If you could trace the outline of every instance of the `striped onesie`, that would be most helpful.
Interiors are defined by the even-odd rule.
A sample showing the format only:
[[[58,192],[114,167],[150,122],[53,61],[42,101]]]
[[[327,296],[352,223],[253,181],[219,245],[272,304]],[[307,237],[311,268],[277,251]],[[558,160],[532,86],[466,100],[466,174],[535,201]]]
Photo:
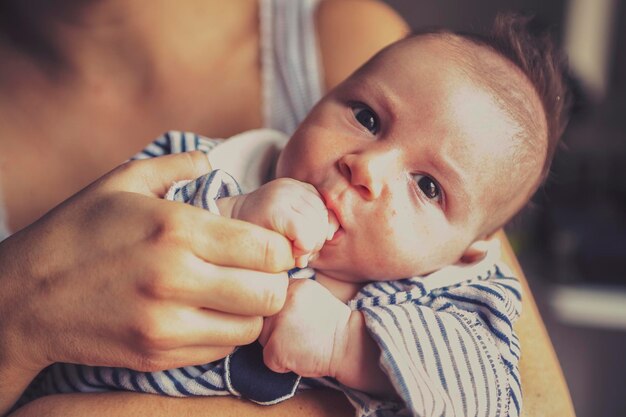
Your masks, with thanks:
[[[521,311],[521,289],[518,281],[499,260],[498,247],[493,247],[483,261],[463,266],[449,266],[426,276],[366,284],[348,306],[363,313],[370,333],[381,349],[379,364],[388,376],[402,402],[382,401],[342,385],[332,378],[302,378],[297,389],[326,387],[342,391],[355,407],[357,416],[475,416],[514,417],[521,414],[521,388],[518,364],[520,353],[519,341],[511,326]],[[203,207],[217,213],[215,199],[239,193],[241,187],[227,172],[239,179],[245,193],[268,180],[267,174],[279,150],[287,140],[285,135],[269,129],[244,133],[224,142],[188,133],[168,132],[135,157],[139,159],[197,149],[206,152],[215,171],[195,180],[175,184],[166,197]],[[96,392],[116,390],[127,390],[173,396],[205,396],[242,395],[232,384],[235,368],[229,367],[228,359],[201,365],[150,373],[118,368],[92,367],[68,364],[54,364],[39,380],[38,395],[59,392]],[[274,403],[290,397],[291,393],[268,403]],[[313,275],[314,271],[307,269],[299,272]]]

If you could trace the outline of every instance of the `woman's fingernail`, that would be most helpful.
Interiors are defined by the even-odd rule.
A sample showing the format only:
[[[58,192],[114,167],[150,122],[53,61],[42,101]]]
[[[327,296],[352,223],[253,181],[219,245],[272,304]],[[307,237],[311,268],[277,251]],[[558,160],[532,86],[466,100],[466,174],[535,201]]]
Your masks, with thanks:
[[[308,255],[303,255],[299,257],[298,257],[296,261],[296,266],[300,268],[304,268],[307,267],[308,263]]]

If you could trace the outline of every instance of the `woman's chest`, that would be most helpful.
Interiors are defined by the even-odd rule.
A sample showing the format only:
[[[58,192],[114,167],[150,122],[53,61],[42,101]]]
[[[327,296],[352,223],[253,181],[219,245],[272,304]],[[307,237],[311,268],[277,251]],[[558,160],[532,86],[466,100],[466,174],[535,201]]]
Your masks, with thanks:
[[[105,106],[86,102],[82,105],[74,103],[58,103],[56,109],[53,102],[41,107],[44,111],[27,110],[28,106],[19,110],[0,107],[0,203],[5,205],[10,230],[18,230],[38,218],[51,208],[139,151],[165,131],[174,129],[192,131],[211,137],[227,137],[242,131],[262,126],[261,105],[253,93],[227,94],[214,88],[212,92],[200,97],[189,94],[189,98],[173,99],[164,99],[162,105],[151,103],[131,105]],[[34,110],[39,106],[29,106]]]

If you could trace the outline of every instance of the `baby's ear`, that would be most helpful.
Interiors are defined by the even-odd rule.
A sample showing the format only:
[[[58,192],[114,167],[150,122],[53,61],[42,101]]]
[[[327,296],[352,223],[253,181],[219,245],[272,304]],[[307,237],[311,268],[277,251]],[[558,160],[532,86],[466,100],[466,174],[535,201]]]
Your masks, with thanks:
[[[460,263],[470,264],[475,263],[484,259],[487,253],[489,245],[488,243],[489,237],[473,242],[465,251],[460,258]]]

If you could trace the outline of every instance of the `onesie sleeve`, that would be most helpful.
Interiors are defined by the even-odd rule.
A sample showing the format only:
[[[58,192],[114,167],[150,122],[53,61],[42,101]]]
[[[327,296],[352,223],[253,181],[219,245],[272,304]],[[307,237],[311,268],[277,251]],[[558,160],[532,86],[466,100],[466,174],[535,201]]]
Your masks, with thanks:
[[[502,417],[520,415],[521,392],[518,362],[520,353],[519,342],[511,326],[521,312],[521,289],[518,281],[505,272],[505,267],[495,265],[484,277],[478,277],[462,283],[430,290],[417,278],[384,283],[380,282],[370,284],[363,288],[360,299],[355,300],[350,307],[363,312],[368,330],[381,349],[380,366],[385,371],[403,402],[402,411],[393,414],[425,417],[438,416],[487,416]],[[361,412],[365,416],[371,413]]]
[[[243,194],[236,179],[226,172],[218,169],[192,180],[186,180],[173,183],[164,197],[168,200],[177,201],[203,208],[214,214],[220,214],[215,201],[220,198]],[[132,160],[148,159],[165,155],[197,150],[204,152],[207,156],[224,140],[207,138],[191,132],[169,131],[159,137],[140,152],[133,156]]]
[[[133,156],[131,160],[147,159],[166,155],[198,150],[203,152],[208,155],[216,147],[223,142],[223,139],[215,139],[202,136],[192,132],[172,131],[168,131],[160,136],[138,153]]]
[[[172,185],[166,194],[164,198],[168,200],[177,201],[203,208],[214,214],[220,214],[220,213],[215,201],[221,198],[242,194],[240,187],[236,180],[229,174],[222,170],[214,170],[193,180],[186,180],[177,182]]]

